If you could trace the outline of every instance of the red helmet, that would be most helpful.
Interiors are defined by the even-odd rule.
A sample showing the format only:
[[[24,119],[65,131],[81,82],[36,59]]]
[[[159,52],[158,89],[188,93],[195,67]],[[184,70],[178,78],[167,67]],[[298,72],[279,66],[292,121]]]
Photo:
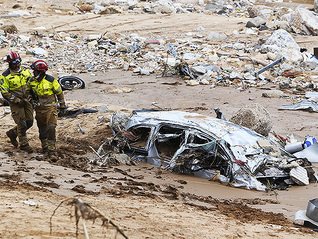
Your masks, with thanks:
[[[11,52],[8,56],[7,54],[7,62],[15,64],[20,63],[21,63],[22,60],[21,59],[19,54],[15,52]]]
[[[32,62],[31,68],[32,70],[36,70],[44,73],[48,70],[48,66],[46,62],[42,60],[39,60],[35,61],[33,64]]]

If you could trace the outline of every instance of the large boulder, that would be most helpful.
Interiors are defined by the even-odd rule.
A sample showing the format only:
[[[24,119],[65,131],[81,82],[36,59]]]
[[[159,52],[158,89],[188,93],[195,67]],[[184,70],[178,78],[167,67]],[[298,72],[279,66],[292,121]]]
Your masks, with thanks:
[[[268,38],[266,42],[262,45],[261,50],[264,53],[271,52],[275,52],[280,49],[287,48],[295,49],[299,51],[300,49],[299,45],[296,42],[292,36],[286,30],[280,29],[275,31],[274,31],[272,35]]]
[[[269,133],[272,127],[272,123],[271,118],[268,112],[262,105],[255,103],[246,106],[238,111],[239,112],[235,113],[229,121],[234,123],[238,125],[246,127],[264,136],[268,136]]]
[[[303,8],[300,8],[291,13],[289,20],[290,25],[296,33],[310,35],[317,36],[318,34],[318,17],[308,10]]]
[[[274,53],[277,59],[284,57],[286,61],[291,63],[293,64],[297,63],[296,64],[301,62],[303,58],[300,52],[300,48],[299,46],[291,35],[286,30],[280,29],[273,32],[273,33],[262,46],[261,48],[261,52],[264,53]]]

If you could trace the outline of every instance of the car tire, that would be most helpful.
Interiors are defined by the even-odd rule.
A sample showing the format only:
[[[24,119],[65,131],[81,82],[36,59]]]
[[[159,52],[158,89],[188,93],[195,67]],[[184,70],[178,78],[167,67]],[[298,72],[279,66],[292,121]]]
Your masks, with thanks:
[[[67,90],[80,89],[84,89],[85,87],[85,82],[81,79],[77,77],[73,76],[63,76],[59,78],[58,77],[58,81],[61,86],[62,90]]]

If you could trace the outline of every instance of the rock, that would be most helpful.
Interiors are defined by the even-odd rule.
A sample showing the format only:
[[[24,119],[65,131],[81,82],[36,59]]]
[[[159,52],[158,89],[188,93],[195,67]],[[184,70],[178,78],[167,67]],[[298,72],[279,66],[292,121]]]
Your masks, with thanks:
[[[48,52],[45,50],[41,48],[35,47],[37,48],[33,48],[32,51],[32,53],[36,56],[48,56]]]
[[[89,4],[84,4],[79,7],[80,11],[82,11],[85,12],[83,11],[87,12],[93,10],[93,6]]]
[[[239,33],[242,34],[255,35],[258,33],[256,32],[252,29],[250,28],[246,28],[248,29],[245,29]]]
[[[100,13],[100,14],[104,15],[102,14],[115,14],[124,12],[122,10],[122,9],[117,6],[108,6],[110,7],[106,7],[101,10]]]
[[[266,91],[262,93],[262,97],[273,98],[278,98],[286,96],[286,95],[283,91],[277,90],[270,90]]]
[[[219,60],[219,58],[215,52],[214,54],[208,55],[208,60],[212,62],[215,62]]]
[[[130,48],[128,45],[119,44],[117,47],[117,50],[120,52],[129,52]]]
[[[91,41],[98,40],[103,36],[101,35],[90,35],[88,36],[87,37],[87,41]]]
[[[266,23],[266,21],[261,17],[258,16],[252,19],[247,22],[246,27],[250,28],[253,27],[259,28],[261,25],[265,25]]]
[[[245,75],[243,76],[245,80],[249,80],[250,81],[256,80],[256,77],[249,72],[243,74]]]
[[[122,164],[128,165],[132,165],[135,163],[133,163],[131,158],[128,155],[124,154],[115,154],[111,156],[115,159],[117,159],[115,160]]]
[[[126,127],[129,120],[129,115],[124,113],[120,111],[119,111],[114,114],[113,114],[111,123],[111,127],[113,131],[117,133],[118,132],[124,130],[125,130]]]
[[[233,46],[234,49],[237,50],[243,50],[245,47],[246,46],[242,43],[234,43]]]
[[[207,37],[206,40],[209,41],[226,41],[228,39],[226,35],[222,33],[218,33],[213,31],[211,31]]]
[[[276,55],[276,59],[284,58],[286,63],[291,63],[289,64],[295,65],[296,63],[296,65],[300,64],[303,60],[303,56],[302,56],[301,52],[296,49],[290,48],[284,48],[279,51],[278,51]]]
[[[302,66],[306,68],[307,69],[311,70],[315,70],[318,66],[318,59],[315,57],[313,57],[303,62]]]
[[[204,85],[209,85],[210,84],[208,80],[207,79],[203,79],[199,82]]]
[[[170,57],[165,59],[165,63],[169,66],[174,66],[178,63],[180,62],[175,58]]]
[[[19,35],[19,38],[21,42],[25,43],[29,41],[30,39],[30,37],[22,35]]]
[[[223,9],[224,3],[221,1],[216,2],[218,3],[209,3],[205,5],[205,9],[211,11],[211,12],[215,12],[219,9]]]
[[[132,89],[127,87],[122,87],[124,88],[117,88],[111,89],[107,91],[108,93],[117,94],[125,93],[129,93],[133,91]]]
[[[202,57],[202,54],[198,53],[192,54],[194,53],[186,53],[183,55],[183,59],[186,60],[196,60]]]
[[[95,4],[92,4],[94,10],[100,11],[104,9],[104,6],[102,6],[98,4],[94,3]]]
[[[150,75],[150,71],[147,69],[142,68],[140,71],[140,74],[143,75]]]
[[[17,33],[18,31],[17,27],[13,24],[9,25],[5,25],[0,28],[1,29],[6,33],[4,34],[10,34]]]
[[[256,103],[254,103],[246,106],[238,111],[229,121],[234,123],[248,128],[264,136],[268,136],[269,133],[272,127],[272,124],[270,116],[266,109],[261,105]]]
[[[28,11],[19,10],[11,12],[6,15],[1,15],[1,18],[7,18],[16,17],[29,16],[31,15]]]
[[[275,60],[279,59],[283,57],[284,57],[286,62],[290,62],[292,64],[298,64],[303,61],[303,58],[299,46],[294,39],[286,30],[280,29],[281,30],[276,30],[261,47],[261,51],[262,53],[266,53],[270,52],[275,54]]]
[[[98,44],[97,40],[93,40],[93,41],[88,42],[87,46],[90,48],[97,47],[98,45]]]
[[[234,71],[232,72],[231,72],[229,77],[231,80],[238,79],[242,79],[242,77],[240,73]]]
[[[141,68],[139,67],[137,67],[133,69],[133,73],[140,73],[141,72]]]
[[[104,113],[108,111],[110,111],[110,109],[105,105],[101,105],[100,109],[99,110],[100,113]]]
[[[262,17],[263,17],[263,14],[254,6],[249,6],[247,9],[248,13],[250,18],[254,18],[259,16]]]
[[[280,29],[273,32],[273,33],[268,39],[262,46],[261,49],[262,53],[273,52],[275,53],[283,48],[289,48],[294,49],[300,51],[300,47],[299,46],[294,39],[286,30]]]
[[[314,15],[311,11],[308,10],[303,8],[300,8],[291,13],[289,23],[292,27],[295,32],[301,34],[299,33],[304,33],[308,35],[312,35],[317,36],[318,34],[318,17]]]
[[[195,80],[188,80],[187,79],[186,84],[190,86],[194,86],[199,85],[199,82]]]
[[[18,4],[15,4],[11,7],[14,9],[15,9],[22,7]]]
[[[191,68],[191,71],[195,74],[203,75],[204,74],[207,72],[206,68],[203,66],[195,66]]]
[[[287,21],[276,21],[274,22],[277,29],[283,29],[289,32],[293,31],[292,30],[292,29]]]
[[[155,2],[150,5],[151,10],[149,10],[153,13],[158,14],[171,14],[176,13],[176,10],[170,2],[171,1],[164,0],[160,0],[156,2]]]

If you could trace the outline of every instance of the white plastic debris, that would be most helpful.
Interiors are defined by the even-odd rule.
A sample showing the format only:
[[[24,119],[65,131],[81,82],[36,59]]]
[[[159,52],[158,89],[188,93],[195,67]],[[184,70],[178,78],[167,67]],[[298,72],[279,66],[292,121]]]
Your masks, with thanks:
[[[291,168],[290,175],[291,179],[297,184],[302,186],[307,185],[309,185],[309,180],[308,175],[306,169],[300,166],[297,167],[292,169]]]
[[[36,206],[36,203],[32,201],[24,200],[26,201],[19,201],[27,205],[32,206]]]

